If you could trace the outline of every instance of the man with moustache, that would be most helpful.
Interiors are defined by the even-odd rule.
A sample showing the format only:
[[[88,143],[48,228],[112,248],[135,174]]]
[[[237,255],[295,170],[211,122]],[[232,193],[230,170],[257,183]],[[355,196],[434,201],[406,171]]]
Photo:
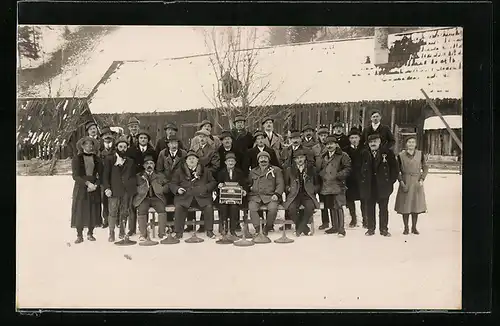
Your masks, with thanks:
[[[371,123],[370,125],[364,128],[361,136],[360,143],[363,147],[368,147],[368,139],[371,134],[376,134],[380,137],[381,141],[381,147],[385,147],[392,150],[395,144],[395,139],[393,134],[389,126],[381,124],[381,120],[382,116],[379,110],[373,110],[370,115]]]
[[[85,129],[89,137],[93,138],[94,139],[99,140],[99,133],[97,125],[95,121],[91,120],[85,123]]]
[[[284,182],[282,170],[278,167],[269,164],[270,156],[267,151],[262,151],[257,156],[259,166],[251,170],[249,178],[250,186],[249,201],[249,205],[250,216],[255,229],[256,233],[260,233],[259,210],[262,205],[267,206],[267,210],[265,227],[262,231],[265,236],[272,228],[278,212],[278,205],[282,197],[284,190]]]
[[[270,163],[271,165],[280,167],[280,163],[276,154],[276,151],[271,148],[265,144],[265,134],[261,131],[257,131],[254,133],[255,145],[253,148],[249,149],[247,153],[248,165],[251,170],[259,166],[259,163],[257,159],[257,155],[261,152],[265,151],[265,152],[269,153],[270,157]]]
[[[235,155],[236,163],[236,167],[242,171],[247,176],[249,171],[247,161],[242,153],[240,148],[234,146],[234,139],[230,131],[223,131],[220,136],[221,141],[221,145],[218,149],[218,154],[221,162],[226,162],[226,156],[228,153],[232,153]],[[225,167],[221,163],[221,165],[217,173]]]
[[[129,135],[127,136],[127,140],[129,144],[129,147],[133,147],[131,146],[137,147],[137,142],[138,144],[137,137],[137,133],[139,132],[140,122],[136,117],[132,117],[130,118],[129,118],[127,126],[129,131]]]
[[[361,169],[361,153],[363,148],[360,144],[360,131],[354,127],[350,130],[348,137],[349,137],[350,145],[342,150],[348,154],[351,159],[351,163],[352,169],[350,174],[346,180],[346,184],[347,188],[346,193],[346,205],[350,213],[351,218],[350,227],[356,227],[357,223],[357,216],[356,212],[355,201],[360,200],[360,189],[362,185],[360,177]],[[364,201],[361,201],[362,224],[365,229],[367,225],[364,203]]]
[[[208,120],[203,120],[200,124],[199,129],[197,133],[195,133],[195,137],[191,140],[191,144],[190,149],[191,150],[197,151],[198,149],[201,145],[200,138],[198,132],[203,130],[203,134],[206,135],[205,143],[207,144],[214,149],[217,150],[221,144],[219,138],[215,136],[212,135],[212,123]]]
[[[170,139],[174,137],[179,140],[177,140],[179,149],[184,149],[184,147],[182,143],[177,137],[177,135],[178,129],[176,125],[172,123],[167,123],[164,128],[165,132],[165,137],[158,140],[156,144],[155,149],[158,153],[162,151],[163,149],[167,148],[167,145]]]
[[[215,238],[213,231],[213,210],[212,193],[216,186],[216,182],[211,171],[205,168],[199,161],[198,155],[193,151],[189,151],[184,162],[181,167],[176,170],[169,185],[171,192],[175,194],[174,205],[175,203],[175,230],[177,239],[181,239],[183,235],[185,223],[189,207],[195,207],[201,209],[205,219],[206,236],[210,238]]]
[[[231,131],[233,138],[233,145],[237,148],[243,153],[250,149],[254,146],[254,138],[250,132],[245,128],[246,119],[243,116],[239,115],[235,117],[234,122],[235,127]]]
[[[110,128],[106,126],[101,131],[101,139],[100,150],[99,154],[102,163],[105,159],[108,155],[113,155],[116,153],[114,143],[114,132]],[[104,193],[104,188],[101,188],[102,215],[103,222],[102,225],[103,228],[107,228],[108,226],[109,209],[108,198]]]
[[[108,241],[115,242],[115,227],[117,218],[120,217],[120,232],[119,237],[122,239],[125,235],[124,223],[127,219],[130,212],[130,207],[131,199],[136,191],[135,166],[134,160],[125,155],[129,145],[127,137],[120,137],[115,143],[116,151],[115,155],[109,155],[104,159],[103,176],[103,186],[105,195],[108,197],[109,207],[109,217],[108,221],[109,229],[109,237]]]
[[[156,165],[156,169],[158,173],[162,173],[166,178],[169,183],[172,179],[173,175],[178,168],[182,165],[187,154],[185,150],[179,148],[180,142],[176,136],[171,136],[168,140],[167,144],[167,148],[163,149],[158,156],[158,160]],[[168,189],[166,192],[166,205],[174,205],[174,198],[175,194]],[[172,222],[174,219],[174,212],[167,212],[167,221]]]
[[[333,135],[335,136],[338,146],[341,150],[342,149],[346,147],[350,145],[348,137],[344,134],[344,124],[339,121],[334,124],[333,131]]]
[[[362,187],[360,189],[360,198],[366,202],[365,208],[367,219],[367,225],[368,229],[364,235],[370,236],[374,235],[376,226],[375,211],[376,203],[379,207],[379,229],[382,236],[388,237],[392,235],[388,231],[388,206],[389,198],[393,191],[393,187],[398,177],[399,169],[395,155],[391,149],[381,146],[381,137],[376,134],[371,134],[368,138],[368,142],[369,150],[363,150],[361,156],[361,172],[360,174]]]
[[[325,140],[329,133],[329,128],[325,125],[321,125],[317,132],[318,142],[313,146],[311,150],[312,150],[315,156],[315,163],[317,167],[321,163],[322,157],[326,150]],[[321,215],[322,223],[319,227],[319,231],[320,230],[328,229],[330,220],[329,213],[328,209],[324,208],[321,211]],[[324,203],[324,199],[323,195],[319,194],[320,202]],[[320,181],[321,183],[321,178]]]
[[[137,189],[137,193],[134,197],[133,203],[137,210],[137,214],[139,225],[140,236],[139,241],[145,241],[147,238],[147,228],[149,212],[150,207],[154,208],[158,215],[158,234],[159,238],[164,237],[166,228],[167,219],[165,210],[166,200],[164,193],[168,190],[167,178],[162,174],[155,171],[155,164],[154,157],[150,155],[145,156],[143,165],[144,171],[140,172],[136,175]]]
[[[276,153],[277,158],[280,160],[280,154],[283,149],[283,145],[284,141],[283,137],[275,132],[274,131],[274,119],[270,117],[266,117],[262,120],[262,124],[264,131],[265,138],[264,139],[264,144],[269,147],[273,149]]]
[[[312,149],[312,147],[316,145],[319,142],[315,139],[314,134],[315,130],[310,124],[306,124],[302,130],[302,134],[303,138],[301,143],[304,148],[308,149]]]

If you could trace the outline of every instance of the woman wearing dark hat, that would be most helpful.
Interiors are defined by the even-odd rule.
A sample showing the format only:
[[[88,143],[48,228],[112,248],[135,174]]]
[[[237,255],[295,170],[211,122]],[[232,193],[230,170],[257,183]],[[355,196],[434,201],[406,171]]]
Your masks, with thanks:
[[[88,230],[87,237],[88,241],[95,241],[93,234],[94,227],[101,225],[101,205],[100,178],[102,174],[102,166],[100,158],[97,156],[96,151],[99,147],[99,143],[96,139],[86,136],[79,140],[76,145],[78,153],[72,160],[72,177],[75,182],[73,190],[72,199],[71,227],[77,228],[77,235],[76,244],[83,242],[83,230],[86,226]]]
[[[396,213],[403,215],[404,229],[403,234],[407,235],[409,232],[409,217],[411,213],[412,223],[411,233],[418,235],[417,224],[418,215],[427,211],[424,188],[423,184],[428,172],[428,169],[424,155],[421,151],[416,149],[416,136],[411,136],[405,139],[406,148],[397,157],[400,169],[400,173],[398,177],[399,182],[399,186],[396,198],[395,207]]]

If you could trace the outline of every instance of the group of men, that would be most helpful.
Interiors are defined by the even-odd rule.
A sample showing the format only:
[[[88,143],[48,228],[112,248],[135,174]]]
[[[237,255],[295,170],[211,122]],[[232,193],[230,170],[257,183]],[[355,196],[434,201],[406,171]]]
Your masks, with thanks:
[[[294,221],[296,236],[309,235],[311,231],[308,224],[315,210],[323,203],[321,229],[331,234],[345,235],[343,206],[347,206],[351,216],[351,227],[358,225],[354,201],[361,200],[363,222],[367,236],[375,233],[375,205],[379,204],[380,234],[388,237],[388,200],[399,172],[397,162],[393,152],[394,138],[389,127],[382,125],[380,111],[373,111],[371,115],[372,124],[361,131],[354,127],[345,136],[343,123],[335,123],[332,134],[326,125],[316,129],[308,124],[300,130],[292,130],[289,135],[289,144],[285,145],[283,137],[274,131],[274,120],[270,116],[262,119],[262,129],[252,133],[245,128],[245,117],[238,116],[234,120],[234,129],[222,132],[219,136],[212,135],[212,123],[207,120],[202,121],[188,149],[176,136],[177,127],[169,122],[165,127],[165,136],[153,146],[149,132],[140,129],[140,121],[133,117],[128,122],[129,134],[117,136],[107,127],[103,127],[99,135],[95,122],[89,122],[86,127],[89,136],[99,139],[101,145],[98,151],[103,163],[103,174],[101,178],[103,227],[109,227],[109,241],[115,241],[115,225],[120,228],[119,238],[125,237],[124,223],[128,221],[128,236],[135,234],[138,221],[141,242],[147,238],[148,209],[152,206],[158,214],[159,238],[164,237],[168,231],[173,231],[179,240],[185,232],[194,231],[192,226],[185,227],[186,219],[194,219],[194,214],[188,208],[197,207],[202,213],[203,224],[197,232],[205,232],[209,238],[214,238],[214,207],[218,208],[222,232],[230,232],[234,237],[241,228],[239,218],[241,209],[248,208],[256,234],[272,232],[280,203],[285,209],[285,218]],[[243,190],[243,204],[220,204],[214,197],[226,182],[237,182]],[[166,205],[175,205],[175,213],[165,213]],[[174,229],[167,228],[167,221],[174,221]],[[262,217],[265,221],[262,231],[260,227]],[[266,207],[265,218],[260,209]]]

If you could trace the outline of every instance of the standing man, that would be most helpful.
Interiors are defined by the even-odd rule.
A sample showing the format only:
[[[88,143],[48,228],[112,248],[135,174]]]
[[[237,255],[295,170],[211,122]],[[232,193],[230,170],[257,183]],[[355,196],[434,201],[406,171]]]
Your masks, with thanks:
[[[136,117],[131,117],[128,122],[127,126],[129,131],[129,135],[127,136],[127,140],[129,143],[129,147],[135,146],[136,148],[137,144],[137,133],[139,132],[140,122]]]
[[[350,227],[356,227],[357,223],[357,216],[356,212],[355,201],[360,200],[361,176],[361,153],[363,148],[360,144],[360,131],[354,127],[349,131],[349,137],[350,145],[342,150],[350,156],[352,169],[346,181],[347,188],[346,193],[347,207],[350,213],[351,218]],[[365,212],[364,201],[361,201],[362,224],[365,229],[367,226],[366,216]]]
[[[171,182],[174,173],[183,163],[187,154],[185,150],[179,148],[180,142],[176,136],[171,136],[167,143],[167,148],[164,149],[159,153],[156,168],[157,172],[162,173],[166,178],[167,182]],[[166,205],[174,205],[174,198],[175,194],[168,189],[166,192]],[[174,221],[174,212],[167,212],[167,221]]]
[[[361,199],[366,201],[366,210],[368,229],[365,235],[370,236],[375,234],[376,223],[375,214],[375,207],[377,203],[379,207],[379,224],[380,234],[389,238],[388,225],[388,205],[389,197],[393,191],[393,186],[398,177],[399,171],[397,162],[393,151],[387,148],[381,146],[381,137],[375,133],[368,136],[369,150],[364,150],[361,156],[362,160],[361,165],[361,184],[363,185],[360,189]]]
[[[310,124],[306,124],[302,130],[303,137],[302,142],[302,146],[305,148],[310,149],[318,143],[314,136],[315,130]]]
[[[275,150],[278,160],[280,160],[280,156],[283,146],[284,140],[282,136],[274,132],[274,119],[270,117],[265,117],[262,121],[262,125],[264,129],[264,133],[265,137],[264,144],[269,147]]]
[[[342,149],[346,147],[350,145],[348,137],[344,134],[344,130],[345,128],[343,123],[339,121],[334,124],[333,133],[334,137],[335,136],[338,146],[341,150]]]
[[[329,126],[321,125],[317,132],[318,142],[311,148],[315,156],[315,162],[316,166],[321,165],[322,156],[326,151],[325,141],[329,133]],[[324,207],[321,211],[321,215],[322,223],[319,227],[319,230],[323,230],[328,228],[330,219],[329,214],[329,210]],[[325,203],[323,195],[319,194],[320,203],[321,202]],[[321,177],[320,180],[321,183]]]
[[[250,149],[254,146],[254,138],[250,132],[245,128],[246,119],[240,115],[235,117],[234,121],[235,127],[231,131],[234,141],[234,146],[244,153]]]
[[[250,185],[249,202],[248,207],[249,205],[250,216],[257,234],[260,232],[259,214],[259,210],[262,205],[267,206],[266,225],[264,230],[262,230],[264,235],[267,235],[272,228],[278,212],[278,205],[282,197],[284,190],[284,182],[282,170],[276,166],[272,166],[269,164],[270,156],[268,152],[263,151],[256,155],[260,166],[251,170],[249,178]]]
[[[172,123],[167,123],[164,128],[165,132],[165,137],[158,140],[156,144],[155,149],[158,153],[164,149],[167,148],[167,144],[170,139],[177,136],[178,129],[176,125]],[[178,142],[178,148],[180,149],[184,149],[184,147],[181,141],[179,139]]]
[[[219,138],[214,136],[211,134],[212,130],[212,123],[208,120],[204,120],[200,123],[199,130],[199,131],[203,131],[203,134],[207,135],[206,143],[211,147],[217,150],[221,144]],[[198,132],[197,132],[191,142],[191,144],[190,149],[196,151],[197,151],[200,145],[201,145]]]
[[[216,186],[216,182],[211,171],[209,171],[199,163],[198,155],[192,151],[188,151],[185,161],[180,168],[175,171],[172,181],[169,185],[171,190],[175,195],[174,204],[175,202],[175,230],[177,239],[181,239],[183,236],[184,227],[189,207],[196,207],[202,210],[202,213],[205,217],[205,226],[207,237],[211,238],[215,238],[213,231],[213,210],[212,193]]]
[[[89,137],[99,140],[99,133],[97,125],[94,120],[91,120],[85,123],[85,129]]]
[[[266,140],[265,135],[262,131],[256,131],[254,134],[255,143],[255,147],[251,148],[247,153],[248,165],[251,170],[259,166],[259,163],[257,159],[257,155],[261,152],[265,151],[269,153],[270,157],[270,162],[269,162],[272,166],[276,166],[280,167],[280,163],[276,154],[276,151],[271,148],[267,146],[265,140]]]
[[[385,147],[392,150],[395,144],[395,139],[393,134],[389,126],[381,124],[381,120],[382,116],[379,110],[375,110],[371,112],[370,119],[372,120],[370,125],[364,128],[361,137],[360,144],[363,146],[368,146],[368,139],[370,135],[375,134],[379,135],[381,142],[381,147]]]
[[[109,228],[109,242],[115,242],[115,231],[116,219],[120,216],[120,232],[119,237],[122,238],[125,236],[124,222],[131,211],[130,208],[133,196],[136,191],[135,164],[133,160],[125,155],[128,148],[128,141],[127,137],[121,137],[116,142],[116,151],[115,155],[108,155],[104,161],[103,174],[103,186],[105,195],[108,197],[109,205],[109,218],[108,222]],[[129,223],[129,230],[132,226]]]
[[[291,131],[290,138],[290,142],[291,142],[290,146],[283,148],[280,156],[281,160],[281,166],[285,169],[293,165],[293,153],[301,148],[303,150],[306,156],[306,161],[307,165],[315,166],[315,158],[314,154],[312,150],[304,147],[302,144],[302,139],[301,135],[299,131],[295,130],[296,131]]]
[[[101,162],[104,162],[105,158],[110,155],[115,155],[114,133],[110,128],[106,126],[101,130],[101,134],[100,155]],[[108,201],[108,197],[104,193],[104,188],[101,188],[102,215],[103,222],[101,227],[105,228],[108,227],[109,207]]]
[[[220,161],[221,162],[220,167],[217,172],[224,168],[223,162],[224,164],[226,161],[226,155],[229,153],[233,153],[236,158],[236,167],[242,171],[247,176],[249,171],[247,161],[244,156],[241,148],[234,146],[234,139],[230,131],[223,131],[220,136],[221,141],[221,145],[218,149],[218,153]]]
[[[156,163],[156,161],[158,156],[156,150],[151,144],[151,136],[146,130],[142,130],[137,133],[137,139],[138,143],[136,147],[131,151],[131,155],[134,155],[134,161],[136,164],[136,172],[142,172],[144,169],[144,158],[147,156],[152,156]]]

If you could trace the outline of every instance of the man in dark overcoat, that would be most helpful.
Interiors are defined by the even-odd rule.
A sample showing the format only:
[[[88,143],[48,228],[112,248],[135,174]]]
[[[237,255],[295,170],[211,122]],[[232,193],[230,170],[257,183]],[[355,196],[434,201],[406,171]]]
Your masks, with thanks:
[[[342,149],[350,145],[349,141],[348,136],[346,136],[344,132],[345,128],[344,123],[338,121],[334,123],[333,130],[333,135],[336,139],[338,146]]]
[[[109,217],[108,221],[109,231],[109,237],[108,241],[115,242],[115,227],[117,218],[120,217],[120,232],[119,237],[122,238],[125,236],[125,222],[131,210],[130,208],[133,196],[136,191],[136,182],[135,163],[132,158],[125,156],[129,145],[127,137],[120,137],[115,143],[116,151],[115,155],[109,155],[104,159],[103,174],[103,186],[105,194],[108,198],[109,208]],[[129,229],[133,226],[129,225]]]
[[[156,144],[155,149],[158,153],[167,148],[168,141],[172,138],[176,138],[178,142],[178,148],[184,150],[185,150],[185,148],[181,140],[177,138],[177,135],[178,129],[176,125],[172,123],[167,123],[164,128],[165,133],[165,137],[163,138],[158,139],[157,143]]]
[[[215,238],[213,231],[213,210],[212,193],[216,186],[216,182],[211,171],[210,171],[200,164],[198,155],[193,151],[189,151],[182,166],[175,171],[171,182],[169,185],[170,189],[175,195],[174,203],[175,207],[175,230],[177,239],[181,239],[183,235],[185,223],[189,207],[195,207],[201,209],[204,216],[204,220],[206,233],[209,238]]]
[[[281,166],[275,151],[270,147],[265,144],[265,134],[261,131],[257,131],[254,133],[255,143],[255,147],[248,150],[247,155],[249,169],[253,169],[259,166],[259,163],[257,159],[257,156],[260,152],[265,151],[269,153],[270,157],[270,163],[271,165],[280,167]]]
[[[371,236],[375,234],[376,223],[375,214],[375,207],[377,203],[379,207],[379,224],[380,234],[387,237],[391,235],[388,231],[388,207],[389,197],[392,193],[394,184],[398,176],[399,170],[396,158],[392,150],[381,146],[381,140],[380,136],[376,134],[372,134],[368,138],[369,149],[363,150],[361,156],[361,184],[360,191],[361,199],[367,202],[365,206],[368,228],[366,235]]]
[[[325,141],[329,133],[329,127],[325,125],[321,125],[318,129],[317,134],[318,141],[311,149],[315,157],[315,165],[321,164],[322,156],[325,153],[326,149]],[[329,214],[329,210],[324,207],[321,211],[321,215],[322,223],[319,227],[319,231],[320,230],[328,229],[330,220]],[[319,195],[320,202],[324,202],[324,197],[320,194]],[[321,183],[321,178],[320,181]]]
[[[350,213],[351,218],[350,227],[356,227],[357,223],[357,218],[355,202],[361,199],[360,195],[361,179],[360,172],[361,174],[361,153],[364,148],[360,144],[360,131],[354,127],[350,129],[349,136],[350,145],[342,150],[348,154],[351,159],[352,170],[346,181],[347,190],[346,191],[346,205]],[[366,228],[367,224],[364,203],[364,201],[361,201],[361,210],[363,227]]]
[[[395,144],[395,139],[390,127],[386,125],[381,124],[381,120],[382,116],[379,110],[373,110],[370,115],[371,124],[363,129],[360,141],[360,144],[363,146],[368,147],[368,139],[371,134],[376,134],[380,137],[381,141],[381,147],[385,147],[392,150]]]
[[[218,149],[218,153],[221,164],[222,163],[219,169],[216,174],[217,175],[220,170],[224,168],[224,164],[226,161],[226,155],[229,153],[233,153],[236,158],[236,167],[242,171],[247,176],[249,171],[248,165],[248,161],[243,154],[242,149],[234,145],[234,139],[232,133],[229,131],[223,131],[219,137],[221,141],[221,145]]]
[[[167,178],[161,173],[155,172],[155,164],[154,157],[148,154],[144,159],[144,171],[140,172],[136,175],[137,191],[133,201],[135,208],[136,206],[139,225],[140,238],[139,241],[145,241],[147,237],[147,226],[150,207],[154,208],[158,216],[158,235],[160,239],[165,235],[166,225],[166,214],[165,209],[166,203],[166,199],[164,194],[168,188]]]
[[[245,127],[246,119],[242,116],[235,116],[234,123],[235,127],[231,131],[234,140],[233,145],[237,148],[243,153],[250,149],[254,146],[254,138],[252,134]]]
[[[125,136],[128,143],[128,147],[126,152],[126,156],[134,160],[135,165],[134,170],[134,175],[142,170],[142,166],[138,166],[135,161],[142,155],[139,152],[139,135],[140,121],[135,117],[130,117],[127,125],[129,132],[129,134]],[[137,219],[136,210],[134,206],[132,201],[133,197],[129,196],[129,209],[128,220],[129,228],[128,235],[131,236],[136,233]]]
[[[290,146],[283,148],[280,156],[281,160],[281,166],[285,169],[293,165],[293,152],[302,149],[306,156],[306,164],[315,167],[315,156],[312,150],[307,148],[302,145],[302,138],[300,132],[296,130],[290,132],[290,139],[291,143]]]
[[[283,205],[288,212],[290,217],[295,223],[295,228],[297,236],[310,234],[310,229],[307,224],[314,214],[314,210],[319,208],[320,205],[316,198],[320,186],[318,176],[313,166],[306,164],[306,154],[304,150],[298,150],[294,152],[294,164],[284,170],[284,179],[286,199]],[[300,205],[304,206],[303,214],[298,213]]]
[[[101,159],[102,163],[108,155],[113,155],[117,152],[115,151],[114,136],[114,132],[107,126],[102,128],[101,133],[101,139],[100,150],[99,155]],[[108,197],[104,194],[104,190],[101,186],[102,217],[103,219],[102,227],[107,229],[108,225],[109,210]]]
[[[315,130],[316,129],[309,124],[306,124],[302,130],[302,141],[301,143],[304,148],[310,149],[318,143],[317,138],[316,140],[314,136]]]

